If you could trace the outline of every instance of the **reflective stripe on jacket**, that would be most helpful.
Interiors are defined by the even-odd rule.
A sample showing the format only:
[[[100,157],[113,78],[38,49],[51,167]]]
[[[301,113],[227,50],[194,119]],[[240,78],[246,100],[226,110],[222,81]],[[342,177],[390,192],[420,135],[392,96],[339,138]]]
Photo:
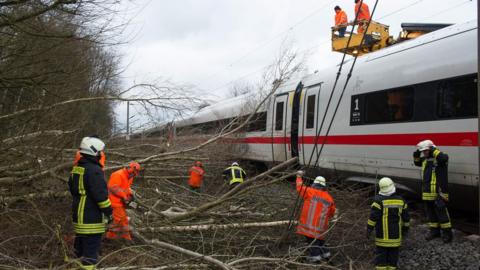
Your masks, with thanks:
[[[448,160],[449,158],[447,154],[442,152],[438,149],[434,149],[432,156],[428,158],[422,157],[414,158],[414,165],[422,167],[422,199],[428,201],[432,201],[437,199],[439,193],[441,192],[443,197],[448,200]]]
[[[197,166],[193,166],[189,169],[190,177],[188,183],[190,187],[200,187],[202,183],[205,172],[202,167]]]
[[[335,26],[347,26],[348,22],[347,16],[345,12],[342,10],[339,11],[339,12],[335,14]]]
[[[108,184],[109,198],[113,207],[124,207],[123,201],[128,200],[132,196],[131,185],[133,181],[133,177],[129,179],[129,175],[126,168],[123,168],[112,173],[109,180]]]
[[[237,166],[231,166],[226,169],[223,174],[226,176],[229,181],[230,186],[231,185],[235,183],[243,183],[245,176],[246,178],[246,174],[245,172],[241,167]]]
[[[398,247],[401,245],[402,235],[402,228],[410,227],[409,226],[410,217],[409,217],[407,205],[401,196],[400,196],[394,194],[390,196],[377,195],[374,198],[371,208],[370,216],[367,225],[368,229],[371,230],[375,229],[375,242],[377,246],[388,247]]]
[[[359,12],[357,17],[357,21],[367,20],[367,22],[370,18],[370,13],[369,8],[367,4],[363,2],[361,6],[360,5],[360,0],[355,6],[355,16],[360,8],[360,12]]]
[[[112,215],[111,203],[108,197],[107,187],[104,178],[104,174],[95,157],[83,157],[77,162],[79,166],[74,166],[68,181],[69,189],[72,196],[72,217],[74,225],[74,231],[78,234],[97,234],[105,232],[105,225],[103,215]]]
[[[319,239],[323,239],[326,231],[328,230],[329,220],[334,214],[336,208],[333,199],[327,191],[315,188],[303,186],[303,181],[301,177],[297,177],[296,186],[297,191],[304,200],[302,210],[297,227],[296,233],[304,235],[308,237]]]

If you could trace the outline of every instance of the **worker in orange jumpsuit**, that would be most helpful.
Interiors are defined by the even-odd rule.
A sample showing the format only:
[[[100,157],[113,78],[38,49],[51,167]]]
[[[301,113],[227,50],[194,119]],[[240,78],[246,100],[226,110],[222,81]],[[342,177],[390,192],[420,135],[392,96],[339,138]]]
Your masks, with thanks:
[[[348,19],[346,14],[339,6],[335,6],[334,10],[335,12],[335,27],[338,31],[339,35],[339,37],[344,37],[348,23]]]
[[[114,172],[110,177],[108,184],[109,198],[111,202],[113,210],[113,222],[106,235],[106,238],[111,239],[115,239],[122,238],[128,240],[132,240],[126,212],[126,208],[134,199],[134,194],[132,193],[131,186],[133,182],[133,178],[138,175],[141,168],[140,164],[136,162],[131,162],[128,166]]]
[[[357,31],[360,35],[360,33],[364,33],[366,30],[367,23],[370,19],[370,13],[368,5],[364,1],[358,0],[354,0],[355,2],[355,14],[358,14],[357,19],[358,29]]]
[[[297,191],[304,201],[300,217],[298,223],[296,233],[305,236],[309,246],[310,256],[306,258],[308,263],[320,263],[322,259],[328,260],[331,255],[329,251],[324,245],[325,244],[324,237],[329,227],[329,220],[334,216],[336,209],[334,200],[326,190],[326,181],[324,177],[320,176],[316,177],[311,187],[304,185],[302,177],[304,172],[300,171],[297,172],[296,187]]]
[[[199,192],[197,191],[199,191],[201,186],[202,186],[203,180],[205,173],[202,162],[198,161],[195,161],[194,164],[189,170],[190,178],[189,176],[188,184],[192,190]]]

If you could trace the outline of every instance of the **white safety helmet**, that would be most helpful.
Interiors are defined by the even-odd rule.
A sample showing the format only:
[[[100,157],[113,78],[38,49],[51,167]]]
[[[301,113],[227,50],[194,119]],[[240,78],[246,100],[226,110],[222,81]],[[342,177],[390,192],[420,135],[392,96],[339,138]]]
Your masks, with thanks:
[[[99,153],[104,150],[105,146],[105,143],[101,140],[97,138],[93,137],[84,137],[81,142],[79,152],[85,154],[93,156],[97,156],[101,154]]]
[[[238,166],[240,165],[236,162],[234,162],[230,165],[233,166]]]
[[[432,141],[430,140],[424,140],[420,142],[416,146],[419,151],[422,151],[430,149],[430,147],[436,147]]]
[[[318,184],[325,187],[326,185],[326,180],[325,178],[321,176],[317,176],[314,180],[313,184]]]
[[[396,191],[394,183],[391,178],[386,177],[382,177],[384,178],[381,178],[378,184],[380,189],[379,192],[380,195],[384,195],[388,196],[392,194]]]

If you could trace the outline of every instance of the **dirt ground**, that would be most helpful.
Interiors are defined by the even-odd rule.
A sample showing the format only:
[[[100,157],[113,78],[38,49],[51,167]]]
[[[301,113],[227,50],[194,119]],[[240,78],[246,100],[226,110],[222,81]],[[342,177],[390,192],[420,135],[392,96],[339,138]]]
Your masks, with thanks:
[[[229,190],[221,175],[222,171],[232,162],[231,149],[219,142],[195,152],[159,158],[144,164],[145,170],[135,181],[133,188],[141,205],[136,209],[130,209],[131,225],[144,239],[137,237],[131,242],[119,241],[104,241],[98,268],[115,267],[130,269],[152,268],[159,269],[210,269],[218,267],[200,258],[144,241],[155,239],[202,255],[209,256],[229,266],[241,269],[372,269],[374,244],[364,238],[369,210],[369,198],[373,193],[372,188],[340,185],[336,179],[329,179],[329,189],[339,211],[339,217],[332,222],[325,241],[333,254],[330,261],[321,265],[310,265],[304,262],[307,244],[304,238],[294,233],[294,225],[289,229],[288,223],[263,227],[235,228],[212,228],[205,230],[178,231],[171,227],[202,225],[221,225],[289,221],[295,216],[294,209],[300,207],[293,176],[285,177],[295,171],[295,166],[290,166],[266,177],[261,177],[244,192],[240,192],[209,209],[186,219],[175,220],[161,215],[164,210],[189,211],[217,200]],[[5,269],[71,269],[75,264],[72,248],[74,236],[70,216],[71,202],[66,183],[56,179],[47,178],[36,184],[18,189],[36,189],[37,193],[49,191],[56,195],[40,198],[23,199],[4,203],[0,211],[0,268]],[[186,147],[186,143],[177,142],[177,146],[165,149],[164,145],[155,140],[143,141],[134,141],[137,147],[123,149],[120,143],[111,147],[112,154],[107,159],[108,165],[124,164],[130,160],[137,160],[163,152]],[[191,191],[186,184],[188,169],[195,160],[203,160],[207,176],[200,193]],[[244,161],[239,161],[251,179],[259,170]],[[157,144],[161,147],[154,147],[147,144]],[[112,171],[106,170],[107,177]],[[68,170],[63,177],[67,178]]]

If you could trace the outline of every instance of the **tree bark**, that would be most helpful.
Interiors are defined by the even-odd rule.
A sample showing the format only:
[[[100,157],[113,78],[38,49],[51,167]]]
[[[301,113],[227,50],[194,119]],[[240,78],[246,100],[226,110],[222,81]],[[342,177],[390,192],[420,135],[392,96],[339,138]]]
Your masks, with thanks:
[[[173,226],[155,227],[139,228],[138,231],[141,232],[149,232],[153,233],[164,232],[179,232],[198,231],[202,231],[224,229],[242,228],[265,227],[270,227],[281,226],[289,223],[291,221],[286,220],[282,221],[265,222],[243,223],[221,224],[192,225],[188,226]]]

